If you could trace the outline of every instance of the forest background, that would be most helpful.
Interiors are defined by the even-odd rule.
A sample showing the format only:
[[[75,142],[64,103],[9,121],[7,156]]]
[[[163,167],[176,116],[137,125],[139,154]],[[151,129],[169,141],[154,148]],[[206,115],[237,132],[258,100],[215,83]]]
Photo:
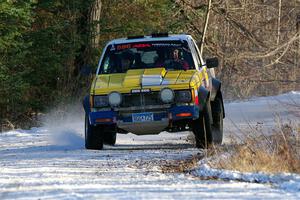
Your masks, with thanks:
[[[87,94],[92,76],[89,71],[95,71],[103,46],[111,39],[135,35],[146,35],[155,32],[186,33],[190,34],[200,42],[208,10],[209,17],[204,46],[204,57],[217,56],[220,60],[220,66],[217,70],[217,75],[223,82],[223,92],[227,100],[241,99],[256,96],[274,95],[293,90],[299,90],[300,74],[300,0],[294,0],[21,0],[0,0],[0,118],[1,130],[13,128],[30,126],[35,123],[39,113],[45,112],[51,107],[72,102],[80,102],[83,96]]]

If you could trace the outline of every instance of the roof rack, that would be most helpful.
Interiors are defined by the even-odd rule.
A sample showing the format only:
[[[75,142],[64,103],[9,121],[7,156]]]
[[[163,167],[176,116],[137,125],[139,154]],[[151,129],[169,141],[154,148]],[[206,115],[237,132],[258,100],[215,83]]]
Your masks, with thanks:
[[[151,36],[154,37],[167,37],[170,35],[167,33],[152,33]]]
[[[144,35],[140,35],[136,36],[129,36],[127,37],[128,41],[130,39],[135,39],[144,38]]]

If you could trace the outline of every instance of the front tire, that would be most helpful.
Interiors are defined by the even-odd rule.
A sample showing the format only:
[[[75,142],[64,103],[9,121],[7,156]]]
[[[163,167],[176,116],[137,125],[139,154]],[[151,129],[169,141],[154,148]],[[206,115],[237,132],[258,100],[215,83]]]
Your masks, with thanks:
[[[108,132],[110,133],[105,133],[104,136],[104,143],[108,145],[114,146],[116,142],[116,137],[117,133],[115,132]]]
[[[200,114],[199,112],[199,118],[193,121],[193,125],[192,129],[195,136],[196,143],[196,147],[199,148],[209,148],[211,145],[213,141],[212,138],[212,131],[210,113],[210,105],[208,101]]]
[[[103,139],[100,131],[98,127],[96,126],[92,126],[89,122],[88,115],[86,115],[85,118],[85,148],[88,149],[95,150],[99,150],[103,149]]]

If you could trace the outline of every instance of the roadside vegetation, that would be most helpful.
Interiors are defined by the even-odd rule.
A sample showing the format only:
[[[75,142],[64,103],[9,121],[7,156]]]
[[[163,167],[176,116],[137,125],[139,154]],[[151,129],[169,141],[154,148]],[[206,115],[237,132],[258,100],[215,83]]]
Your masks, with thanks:
[[[222,169],[243,172],[251,172],[255,173],[259,172],[268,173],[300,173],[300,126],[295,127],[290,124],[282,124],[278,129],[274,130],[273,134],[268,135],[261,133],[259,134],[247,133],[242,143],[233,138],[229,145],[213,146],[209,150],[204,150],[198,155],[184,160],[172,161],[162,163],[161,168],[162,172],[167,173],[188,173],[193,169],[199,167],[200,161],[215,169]]]
[[[289,124],[284,124],[274,131],[272,135],[261,135],[256,137],[250,134],[245,139],[242,144],[233,143],[229,146],[217,147],[212,149],[215,159],[217,156],[221,156],[213,162],[212,160],[210,164],[213,168],[235,170],[243,172],[255,172],[278,173],[285,172],[300,173],[300,127],[294,127]]]
[[[215,159],[211,159],[210,162],[211,167],[216,168],[234,170],[245,172],[257,172],[278,173],[283,172],[300,173],[300,122],[299,120],[300,106],[294,99],[290,99],[290,104],[279,102],[294,119],[287,123],[282,121],[280,116],[276,116],[274,120],[274,126],[271,133],[265,133],[262,129],[262,127],[250,125],[248,130],[242,132],[243,134],[238,137],[233,136],[230,141],[230,145],[217,146],[212,148],[209,152]],[[238,141],[236,140],[242,136],[242,141]]]
[[[214,169],[220,169],[244,172],[250,172],[255,173],[259,172],[268,173],[281,173],[285,172],[290,173],[296,173],[300,174],[300,122],[299,120],[300,106],[297,102],[296,99],[290,98],[289,103],[277,102],[292,116],[293,120],[287,121],[288,120],[283,121],[279,115],[276,115],[274,119],[274,126],[267,129],[273,129],[267,133],[262,124],[258,123],[254,125],[248,123],[248,128],[240,129],[236,124],[235,126],[241,133],[237,134],[233,133],[230,134],[229,141],[222,145],[214,145],[205,151],[204,149],[196,156],[194,156],[185,160],[172,161],[163,163],[161,168],[163,172],[167,173],[171,172],[182,173],[187,173],[203,164],[207,164]],[[192,133],[188,138],[189,142],[193,144],[194,140]]]

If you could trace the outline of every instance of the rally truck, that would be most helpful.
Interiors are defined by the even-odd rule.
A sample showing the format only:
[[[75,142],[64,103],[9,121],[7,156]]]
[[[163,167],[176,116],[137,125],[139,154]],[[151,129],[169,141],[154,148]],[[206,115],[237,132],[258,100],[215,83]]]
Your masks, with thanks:
[[[195,41],[191,35],[185,34],[172,35],[166,34],[154,34],[147,36],[138,36],[112,40],[104,48],[89,94],[84,99],[83,104],[85,112],[85,148],[99,150],[103,148],[103,144],[115,145],[117,133],[132,133],[137,135],[158,134],[163,131],[171,132],[192,131],[195,137],[196,148],[206,148],[214,144],[222,144],[223,134],[223,119],[225,115],[220,81],[215,77],[214,68],[218,66],[218,58],[209,58],[204,61]]]

